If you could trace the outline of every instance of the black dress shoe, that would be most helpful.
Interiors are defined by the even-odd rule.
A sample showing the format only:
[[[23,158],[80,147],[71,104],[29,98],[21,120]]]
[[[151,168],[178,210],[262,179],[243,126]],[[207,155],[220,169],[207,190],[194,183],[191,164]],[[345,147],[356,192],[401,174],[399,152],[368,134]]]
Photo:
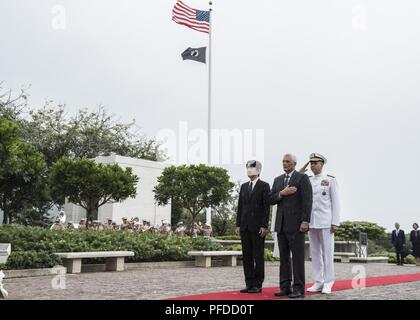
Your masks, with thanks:
[[[284,296],[288,296],[291,292],[290,289],[282,289],[278,292],[274,292],[276,293],[274,295],[278,297]]]
[[[248,291],[250,288],[251,287],[247,287],[242,289],[241,288],[240,293],[248,293]]]
[[[259,293],[263,290],[261,289],[263,288],[253,287],[249,289],[248,292],[249,293]]]
[[[295,291],[291,293],[288,296],[288,297],[293,299],[296,298],[304,298],[305,296],[304,294],[298,291]]]

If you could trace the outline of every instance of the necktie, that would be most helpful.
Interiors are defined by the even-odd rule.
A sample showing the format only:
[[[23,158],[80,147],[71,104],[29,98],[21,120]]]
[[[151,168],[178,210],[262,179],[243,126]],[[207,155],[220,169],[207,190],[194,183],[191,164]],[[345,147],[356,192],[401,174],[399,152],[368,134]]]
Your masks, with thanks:
[[[252,184],[253,186],[252,180],[249,184],[248,189],[249,195],[252,191]]]
[[[284,185],[287,186],[288,185],[290,176],[288,174],[287,176],[286,174],[285,179]]]

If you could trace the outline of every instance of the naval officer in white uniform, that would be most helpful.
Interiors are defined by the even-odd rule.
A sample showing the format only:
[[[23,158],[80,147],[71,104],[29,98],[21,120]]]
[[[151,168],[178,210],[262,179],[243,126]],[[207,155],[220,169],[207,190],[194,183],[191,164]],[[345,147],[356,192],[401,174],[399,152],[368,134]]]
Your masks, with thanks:
[[[340,209],[338,193],[338,186],[335,177],[323,173],[323,167],[327,161],[325,157],[317,153],[310,154],[310,160],[301,171],[305,172],[309,162],[313,175],[309,175],[313,193],[313,202],[309,230],[310,252],[312,260],[312,271],[313,285],[306,291],[313,292],[321,292],[325,294],[330,294],[334,281],[334,233],[340,222]]]

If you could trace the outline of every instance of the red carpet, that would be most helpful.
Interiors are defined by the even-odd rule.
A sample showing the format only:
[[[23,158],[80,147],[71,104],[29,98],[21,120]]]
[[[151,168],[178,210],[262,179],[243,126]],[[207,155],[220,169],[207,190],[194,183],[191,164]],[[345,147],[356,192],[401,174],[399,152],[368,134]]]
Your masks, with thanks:
[[[197,295],[185,296],[169,299],[167,300],[273,300],[278,298],[274,296],[274,292],[278,291],[277,287],[272,288],[263,288],[262,292],[258,294],[239,293],[239,290],[223,292],[216,292]],[[366,278],[366,287],[370,287],[388,285],[403,283],[408,282],[420,281],[420,273],[416,273],[414,274],[408,274],[385,276]],[[352,280],[337,280],[333,286],[332,291],[337,291],[353,289]],[[306,294],[321,294],[319,293],[312,293],[306,292]],[[356,285],[360,285],[360,279],[357,283],[355,280]],[[307,284],[306,288],[310,287],[313,284]]]

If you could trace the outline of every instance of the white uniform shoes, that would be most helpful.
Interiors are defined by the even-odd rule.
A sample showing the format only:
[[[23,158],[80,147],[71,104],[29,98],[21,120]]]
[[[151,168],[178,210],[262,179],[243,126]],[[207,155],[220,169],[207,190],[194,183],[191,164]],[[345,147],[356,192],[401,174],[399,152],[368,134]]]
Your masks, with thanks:
[[[8,296],[8,292],[3,288],[3,285],[0,285],[0,300],[3,299],[4,299]]]
[[[313,285],[306,290],[309,292],[321,292],[323,290],[323,286],[321,285],[315,284]]]
[[[324,285],[321,292],[324,294],[331,294],[332,290],[332,285],[326,284],[324,284]]]
[[[2,285],[3,279],[5,276],[3,272],[3,271],[0,270],[0,300],[3,299],[4,299],[8,296],[8,292],[3,288],[3,283]]]
[[[321,285],[317,284],[315,284],[313,285],[307,289],[307,292],[313,292],[311,293],[320,292],[323,294],[331,294],[332,290],[332,285],[328,284]]]

